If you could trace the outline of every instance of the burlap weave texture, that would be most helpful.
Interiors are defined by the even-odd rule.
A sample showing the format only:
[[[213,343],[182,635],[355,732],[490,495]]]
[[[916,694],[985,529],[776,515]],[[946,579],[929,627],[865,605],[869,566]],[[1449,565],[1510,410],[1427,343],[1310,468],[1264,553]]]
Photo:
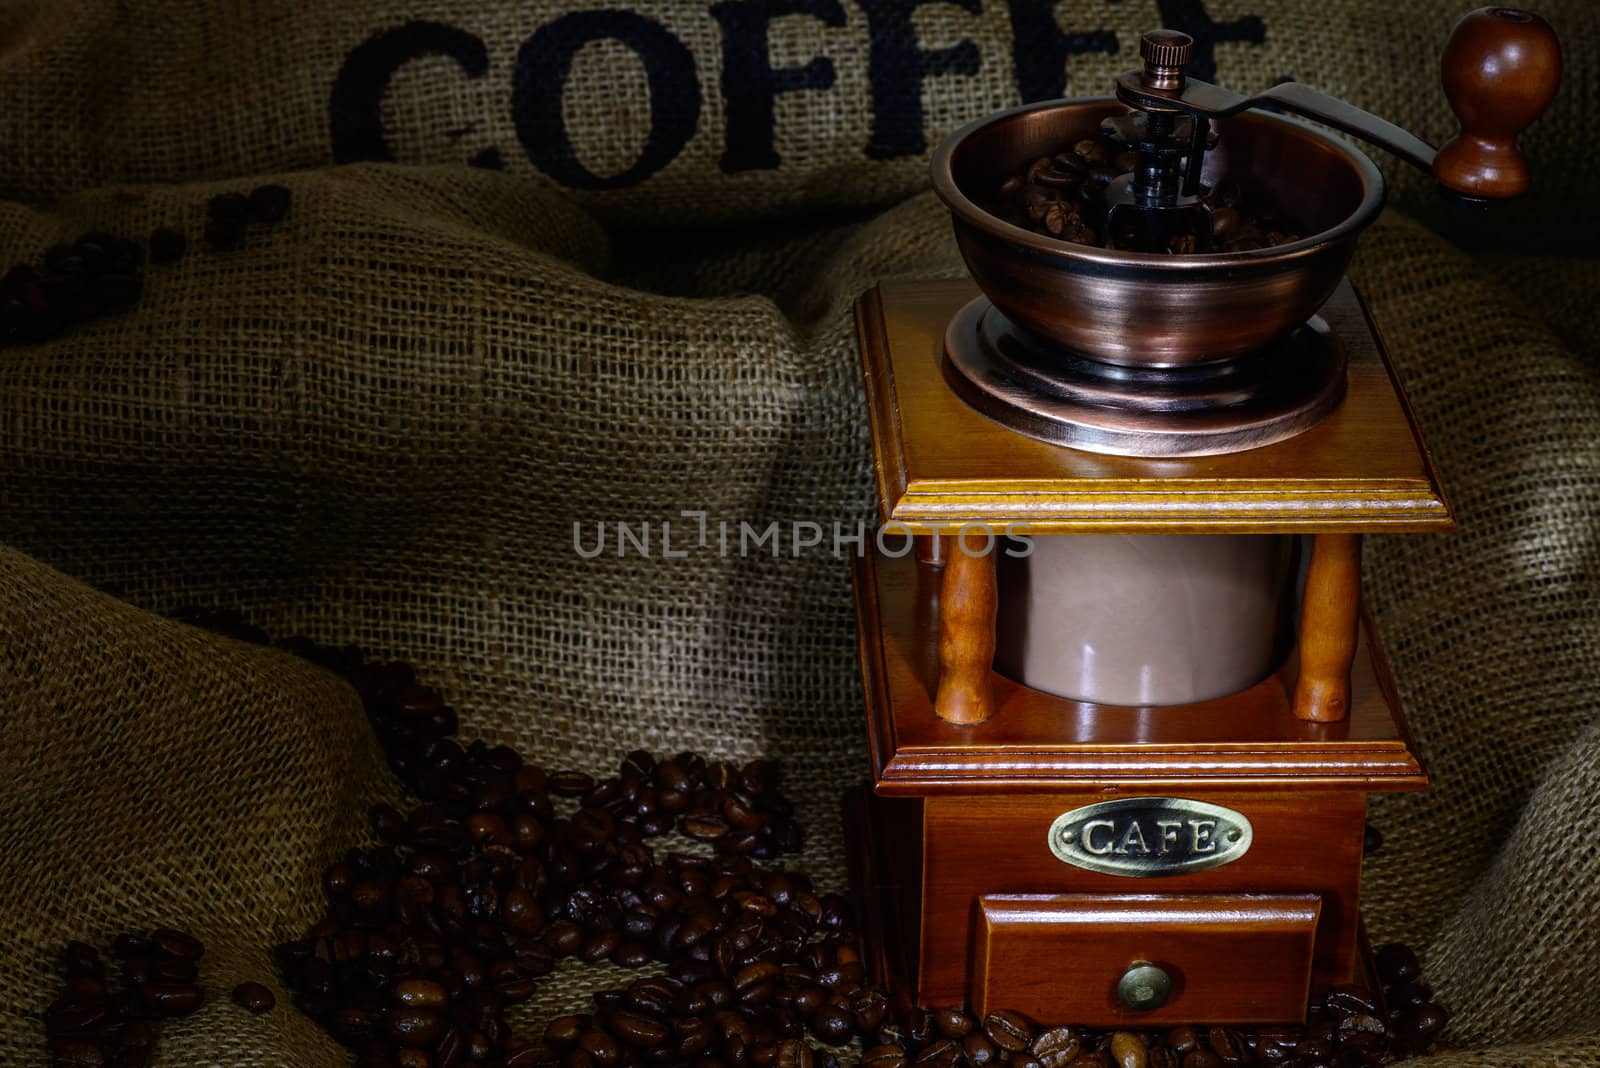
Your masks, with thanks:
[[[599,768],[632,745],[783,757],[813,840],[802,862],[836,882],[842,877],[837,791],[864,774],[846,567],[830,553],[581,558],[570,543],[571,522],[676,518],[690,510],[751,523],[864,516],[870,487],[847,304],[876,277],[956,269],[943,211],[925,195],[870,222],[798,239],[757,259],[805,264],[767,296],[668,298],[608,285],[607,236],[576,207],[528,197],[513,178],[472,172],[361,167],[296,178],[292,220],[233,259],[201,253],[152,279],[143,309],[47,346],[9,352],[3,364],[5,538],[18,547],[141,606],[161,610],[189,602],[238,605],[262,625],[412,658],[463,709],[466,732],[515,743],[551,763]],[[1572,833],[1595,783],[1591,656],[1595,643],[1595,372],[1461,254],[1416,225],[1387,219],[1368,234],[1357,272],[1400,364],[1463,523],[1454,536],[1375,538],[1367,555],[1371,590],[1436,788],[1430,795],[1382,800],[1373,815],[1389,842],[1368,868],[1369,923],[1376,936],[1416,939],[1463,1040],[1501,1045],[1481,1063],[1576,1064],[1595,1054],[1592,945],[1600,928],[1593,843]],[[48,907],[5,910],[9,1002],[0,1047],[18,1063],[39,1063],[40,972],[64,937],[197,915],[225,934],[216,976],[265,975],[265,945],[313,918],[316,866],[357,834],[360,795],[384,788],[384,775],[347,773],[371,756],[358,711],[315,671],[162,623],[10,557],[4,602],[7,767],[30,767],[37,782],[5,807],[10,856]],[[338,1058],[283,1011],[246,1039],[224,1003],[177,1030],[166,1063],[334,1064]],[[5,246],[21,250],[92,225],[131,230],[191,216],[212,186],[80,196],[53,213],[8,213]],[[300,822],[278,820],[249,763],[261,759],[321,803]],[[35,762],[29,755],[64,709],[99,764]],[[165,796],[126,785],[147,767],[105,737],[164,754]],[[546,1005],[570,1004],[594,978],[577,971],[554,980]],[[761,285],[730,256],[706,286]],[[140,685],[151,665],[177,662],[162,701]],[[617,267],[649,278],[648,255]],[[275,848],[253,848],[270,818]]]
[[[560,188],[522,154],[509,105],[518,48],[571,5],[166,4],[162,19],[120,4],[39,1],[0,9],[0,132],[0,255],[8,265],[93,227],[138,235],[165,224],[199,235],[206,196],[331,161],[330,89],[351,49],[376,33],[423,18],[471,30],[491,59],[476,79],[442,55],[407,63],[381,101],[393,155],[426,166],[348,165],[287,174],[294,210],[231,256],[197,250],[174,268],[151,267],[141,308],[39,347],[0,349],[0,741],[0,1064],[39,1065],[51,958],[63,940],[165,922],[190,925],[212,945],[205,974],[215,1003],[166,1034],[161,1064],[335,1067],[341,1051],[287,1006],[258,1021],[225,1004],[234,980],[271,980],[265,948],[315,918],[319,867],[361,836],[363,804],[391,791],[352,694],[292,658],[200,635],[153,615],[189,603],[235,606],[260,626],[409,659],[462,710],[464,733],[514,743],[550,765],[600,769],[634,746],[782,759],[811,841],[799,862],[835,885],[844,877],[837,794],[866,774],[847,564],[830,550],[871,512],[871,478],[849,303],[879,278],[958,272],[945,212],[926,194],[868,215],[924,184],[921,155],[869,159],[872,88],[862,6],[846,4],[844,28],[798,18],[773,24],[773,64],[833,59],[835,87],[777,98],[774,170],[724,171],[721,25],[703,4],[631,5],[689,44],[703,98],[696,136],[656,174],[618,190]],[[1475,261],[1420,226],[1388,216],[1364,238],[1355,273],[1399,365],[1462,525],[1455,535],[1371,538],[1365,561],[1370,593],[1435,789],[1374,804],[1386,844],[1365,873],[1371,934],[1414,940],[1469,1052],[1436,1063],[1508,1066],[1600,1064],[1600,840],[1584,830],[1600,780],[1595,690],[1600,632],[1600,368],[1595,359],[1592,259],[1519,254]],[[1208,1],[1216,21],[1264,18],[1265,41],[1217,44],[1220,79],[1247,88],[1293,72],[1437,137],[1448,125],[1429,65],[1458,6]],[[924,4],[914,19],[923,48],[979,41],[979,72],[925,80],[925,138],[1018,97],[1008,4],[960,5]],[[645,140],[644,76],[606,43],[574,61],[568,123],[591,167],[626,168]],[[1528,139],[1547,192],[1587,191],[1595,165],[1576,134],[1579,103],[1595,97],[1593,65],[1572,64],[1558,109]],[[1199,4],[1066,4],[1059,25],[1114,28],[1122,51],[1072,55],[1068,91],[1098,91],[1139,30]],[[522,1018],[529,1027],[614,977],[575,967],[558,973]],[[740,528],[823,526],[821,548],[738,551]],[[1548,6],[1573,55],[1593,29],[1592,6],[1568,0]],[[1582,238],[1592,197],[1536,209]],[[654,552],[617,555],[616,523],[650,527]],[[573,549],[574,522],[588,545],[603,522],[613,538],[594,560]],[[500,146],[505,172],[459,164]],[[716,234],[667,225],[716,218]],[[662,523],[686,556],[662,554]]]

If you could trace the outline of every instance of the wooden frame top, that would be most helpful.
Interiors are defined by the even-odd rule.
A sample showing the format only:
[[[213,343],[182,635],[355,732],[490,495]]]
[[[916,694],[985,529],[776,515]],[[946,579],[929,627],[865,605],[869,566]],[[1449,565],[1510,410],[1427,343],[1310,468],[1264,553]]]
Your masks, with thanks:
[[[869,554],[856,562],[856,604],[875,792],[885,796],[1051,789],[1246,787],[1339,788],[1367,791],[1420,790],[1428,786],[1373,628],[1366,620],[1352,673],[1349,717],[1321,724],[1296,718],[1291,709],[1296,666],[1292,657],[1273,675],[1239,694],[1197,704],[1146,709],[1105,706],[1056,697],[992,673],[995,715],[980,724],[958,725],[939,720],[932,707],[938,675],[938,599],[941,570],[908,557],[893,559]]]
[[[970,280],[884,283],[857,300],[856,323],[866,385],[882,519],[902,523],[916,533],[950,532],[963,523],[1026,524],[1026,533],[1334,532],[1447,530],[1454,524],[1436,472],[1377,333],[1353,288],[1345,281],[1319,313],[1345,345],[1350,372],[1344,402],[1316,427],[1288,440],[1245,452],[1189,459],[1154,459],[1102,455],[1045,443],[1003,427],[969,407],[946,385],[940,365],[945,324],[979,292]]]

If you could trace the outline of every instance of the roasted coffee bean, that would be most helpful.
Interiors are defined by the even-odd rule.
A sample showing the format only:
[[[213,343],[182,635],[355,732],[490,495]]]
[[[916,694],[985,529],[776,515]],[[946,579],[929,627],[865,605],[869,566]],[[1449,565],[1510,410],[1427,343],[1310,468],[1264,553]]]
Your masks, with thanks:
[[[790,1038],[778,1043],[773,1058],[773,1068],[815,1068],[815,1058],[812,1048],[801,1040]]]
[[[609,1068],[619,1062],[622,1056],[622,1048],[616,1039],[606,1032],[591,1026],[581,1034],[578,1041],[578,1049],[588,1054],[596,1064]]]
[[[1180,1054],[1186,1054],[1200,1046],[1200,1035],[1193,1026],[1184,1025],[1172,1029],[1165,1035],[1165,1044]]]
[[[535,934],[543,927],[544,920],[542,912],[533,893],[519,887],[514,887],[507,892],[501,902],[501,918],[506,927],[519,934]]]
[[[1353,1033],[1363,1032],[1369,1034],[1381,1035],[1386,1032],[1387,1028],[1383,1020],[1376,1016],[1362,1013],[1356,1013],[1343,1017],[1338,1024],[1338,1032],[1343,1042]]]
[[[1449,1016],[1445,1009],[1439,1005],[1430,1003],[1419,1007],[1409,1018],[1409,1025],[1412,1030],[1426,1038],[1432,1039],[1440,1033],[1448,1023]]]
[[[187,933],[169,928],[158,928],[150,933],[150,940],[158,950],[172,956],[198,961],[203,958],[205,950],[203,944],[197,939]]]
[[[1084,138],[1074,144],[1073,149],[1075,155],[1089,165],[1104,165],[1111,162],[1116,152],[1114,144],[1107,138]]]
[[[155,1033],[148,1021],[141,1019],[130,1019],[119,1027],[113,1037],[118,1046],[124,1048],[151,1048],[155,1042]]]
[[[648,947],[641,942],[625,940],[617,948],[611,956],[612,961],[621,967],[637,969],[644,966],[651,961],[651,953]]]
[[[423,979],[407,979],[395,985],[393,989],[393,995],[398,1002],[407,1008],[416,1009],[440,1010],[446,1007],[450,996],[443,986],[436,982]]]
[[[885,1044],[871,1047],[864,1052],[860,1062],[860,1068],[905,1068],[908,1063],[906,1051],[901,1045]]]
[[[935,1028],[942,1037],[955,1039],[963,1037],[974,1029],[974,1021],[958,1007],[948,1007],[933,1010]]]
[[[198,963],[191,959],[157,955],[150,960],[147,976],[155,980],[183,983],[194,983],[198,978]]]
[[[134,933],[126,932],[116,935],[112,943],[112,954],[119,959],[125,960],[131,957],[145,955],[154,951],[154,946],[147,938]]]
[[[1136,1035],[1130,1032],[1118,1031],[1111,1036],[1109,1048],[1112,1064],[1117,1068],[1148,1068],[1148,1054],[1144,1042]]]
[[[75,1037],[51,1037],[48,1042],[52,1065],[64,1068],[98,1068],[108,1063],[104,1050],[96,1041]]]
[[[1093,1050],[1082,1053],[1068,1064],[1067,1068],[1113,1068],[1110,1054],[1103,1050]]]
[[[984,1068],[997,1060],[1000,1054],[998,1048],[986,1036],[982,1031],[973,1031],[960,1040],[964,1061],[972,1068]]]
[[[1147,1068],[1181,1068],[1181,1055],[1161,1043],[1147,1046]]]
[[[1206,1041],[1209,1048],[1223,1064],[1231,1066],[1245,1063],[1250,1056],[1249,1048],[1243,1036],[1236,1030],[1224,1027],[1211,1027],[1207,1033]]]
[[[855,1031],[855,1021],[850,1011],[845,1007],[829,1004],[825,1004],[814,1013],[810,1024],[812,1031],[823,1041],[831,1045],[839,1045],[849,1041]]]
[[[1357,1014],[1376,1015],[1379,1011],[1379,1006],[1362,988],[1346,985],[1336,987],[1328,993],[1324,1001],[1327,1011],[1337,1017]]]
[[[877,989],[863,988],[850,996],[850,1007],[855,1019],[855,1028],[862,1033],[868,1033],[877,1029],[887,1015],[889,1004],[884,994]]]
[[[1026,1018],[1017,1013],[1001,1010],[987,1014],[982,1023],[982,1030],[996,1046],[1008,1052],[1015,1052],[1026,1048],[1032,1038],[1032,1027]]]
[[[581,958],[590,963],[610,958],[621,944],[621,934],[614,930],[599,930],[588,936],[584,941],[580,954]]]
[[[1396,942],[1377,946],[1374,956],[1379,977],[1385,985],[1395,985],[1415,980],[1421,973],[1420,963],[1414,952],[1407,946]]]
[[[1074,1028],[1062,1026],[1040,1031],[1030,1042],[1029,1051],[1044,1068],[1064,1068],[1079,1055],[1083,1048],[1080,1038]]]
[[[247,205],[248,216],[251,222],[270,224],[280,221],[288,212],[291,201],[291,191],[282,185],[270,184],[256,187],[249,195]]]
[[[204,989],[195,983],[147,982],[140,986],[139,991],[146,1007],[151,1014],[160,1017],[176,1017],[189,1015],[201,1008],[205,999]]]
[[[47,1034],[74,1034],[91,1031],[105,1021],[108,1011],[103,999],[90,1003],[64,997],[51,1004],[45,1011],[44,1020]]]
[[[1391,1009],[1401,1010],[1415,1008],[1428,1003],[1432,996],[1432,990],[1428,985],[1420,982],[1408,982],[1389,988],[1386,1000]]]
[[[509,1051],[504,1059],[504,1068],[532,1068],[557,1064],[559,1059],[554,1051],[545,1046],[529,1044]]]
[[[392,806],[387,804],[376,804],[369,809],[369,824],[374,834],[381,840],[391,843],[403,843],[409,838],[409,829],[404,816]]]
[[[1225,1062],[1219,1057],[1208,1049],[1202,1048],[1196,1048],[1184,1054],[1182,1064],[1183,1068],[1223,1068]]]
[[[549,792],[564,797],[579,797],[594,787],[593,777],[580,772],[570,771],[559,773],[549,776]]]
[[[549,1046],[564,1049],[575,1046],[589,1024],[589,1018],[582,1015],[568,1015],[552,1019],[547,1025],[544,1032],[544,1040]]]
[[[98,979],[104,978],[105,972],[103,963],[97,950],[82,941],[68,941],[61,954],[62,967],[68,976],[87,975]]]
[[[584,943],[584,932],[579,924],[569,921],[559,921],[548,926],[543,935],[545,943],[553,953],[559,957],[576,955],[582,948]]]
[[[276,1000],[272,991],[260,983],[248,981],[239,984],[234,987],[231,994],[232,999],[236,1004],[250,1012],[259,1015],[270,1011],[276,1006]]]
[[[951,1039],[940,1038],[926,1046],[916,1057],[915,1064],[924,1068],[953,1068],[960,1063],[962,1054],[960,1046]]]
[[[182,258],[187,248],[187,240],[183,234],[175,229],[162,227],[152,231],[149,240],[149,255],[152,262],[159,264],[172,264]]]
[[[444,1017],[439,1013],[428,1009],[402,1008],[389,1013],[384,1026],[389,1037],[400,1046],[420,1048],[429,1048],[438,1042],[444,1031]]]
[[[683,832],[690,837],[701,839],[716,839],[727,835],[731,828],[727,821],[716,815],[700,814],[686,816],[683,825]]]
[[[106,1001],[106,987],[103,978],[88,974],[69,974],[63,988],[63,997],[71,1001],[97,1004]]]
[[[670,1027],[661,1020],[647,1014],[626,1010],[613,1013],[608,1023],[610,1030],[626,1044],[641,1047],[654,1047],[665,1043],[672,1034]]]

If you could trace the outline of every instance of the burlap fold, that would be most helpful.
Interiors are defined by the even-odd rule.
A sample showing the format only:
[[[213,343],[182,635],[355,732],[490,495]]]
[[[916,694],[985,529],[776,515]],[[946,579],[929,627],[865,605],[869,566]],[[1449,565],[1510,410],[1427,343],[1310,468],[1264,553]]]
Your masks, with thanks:
[[[350,692],[292,657],[199,634],[153,615],[190,603],[237,607],[259,626],[410,659],[462,711],[463,733],[513,743],[549,765],[602,769],[631,747],[780,757],[811,840],[799,861],[832,887],[844,879],[837,795],[866,774],[847,561],[873,498],[849,302],[880,278],[959,272],[945,212],[923,189],[928,148],[956,124],[1027,97],[1103,92],[1143,29],[1165,21],[1202,38],[1200,74],[1247,90],[1291,74],[1439,139],[1451,126],[1435,81],[1437,52],[1460,5],[1217,0],[903,3],[819,0],[767,21],[758,3],[498,4],[228,4],[33,0],[0,9],[0,260],[7,266],[92,228],[133,235],[177,225],[196,243],[179,265],[149,268],[141,306],[45,345],[0,350],[0,732],[0,1063],[43,1065],[42,1009],[60,942],[165,922],[205,936],[212,1007],[167,1031],[161,1064],[338,1066],[343,1054],[287,1005],[258,1020],[220,1002],[237,979],[271,980],[265,949],[315,916],[320,866],[362,837],[364,803],[393,790]],[[1586,828],[1600,759],[1594,680],[1600,637],[1600,385],[1591,258],[1501,253],[1476,261],[1436,234],[1391,215],[1365,236],[1355,272],[1397,360],[1462,525],[1455,535],[1370,538],[1368,587],[1435,789],[1373,805],[1387,843],[1365,872],[1369,931],[1416,942],[1466,1052],[1437,1063],[1516,1066],[1600,1064],[1600,844]],[[1585,0],[1544,4],[1572,58],[1556,107],[1525,139],[1544,195],[1522,212],[1532,234],[1580,252],[1596,230],[1589,132],[1597,10]],[[290,216],[230,254],[199,243],[208,195],[246,190],[272,173],[293,190]],[[562,968],[519,1020],[528,1027],[615,976]],[[1431,213],[1427,182],[1379,156],[1401,205]],[[795,550],[801,524],[816,524],[818,542]]]
[[[0,538],[148,610],[194,602],[241,607],[259,625],[410,658],[463,710],[464,732],[515,743],[549,764],[601,768],[632,745],[783,758],[812,841],[800,861],[837,886],[843,875],[837,792],[865,774],[846,563],[831,550],[716,552],[718,524],[853,523],[870,513],[869,470],[848,303],[878,277],[957,271],[944,212],[925,194],[875,218],[807,232],[612,240],[581,210],[506,175],[366,166],[293,177],[291,218],[235,254],[201,252],[152,273],[142,307],[49,344],[0,354]],[[1595,781],[1594,695],[1597,372],[1495,275],[1417,225],[1386,217],[1365,239],[1356,272],[1399,363],[1462,523],[1456,535],[1372,538],[1369,587],[1436,789],[1374,805],[1387,844],[1366,872],[1372,935],[1415,940],[1463,1042],[1492,1050],[1454,1063],[1592,1064],[1600,1049],[1596,1008],[1596,844],[1581,833]],[[187,922],[214,944],[213,989],[266,974],[265,947],[312,917],[319,865],[359,837],[361,802],[386,788],[357,707],[331,679],[284,656],[207,637],[127,607],[12,553],[0,580],[0,748],[9,777],[0,819],[4,994],[0,1047],[6,1063],[43,1064],[39,1011],[58,942],[140,923]],[[13,260],[92,225],[134,233],[162,221],[194,226],[213,186],[123,189],[0,214],[0,249]],[[163,1063],[336,1065],[339,1053],[287,1008],[259,1021],[219,1005],[175,1029]],[[656,552],[579,554],[601,521],[656,525]],[[525,1018],[578,1002],[593,974],[567,969]],[[671,297],[616,285],[607,276],[674,290]],[[684,557],[661,554],[662,521]]]

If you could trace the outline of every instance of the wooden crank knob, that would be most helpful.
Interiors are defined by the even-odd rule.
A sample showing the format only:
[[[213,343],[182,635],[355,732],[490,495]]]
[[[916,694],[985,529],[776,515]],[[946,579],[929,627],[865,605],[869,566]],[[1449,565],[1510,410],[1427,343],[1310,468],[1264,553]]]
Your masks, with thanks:
[[[1454,27],[1441,59],[1443,88],[1450,106],[1460,122],[1461,132],[1437,152],[1432,170],[1439,183],[1457,193],[1474,198],[1506,198],[1521,194],[1529,187],[1529,166],[1516,145],[1517,135],[1546,109],[1558,86],[1561,70],[1561,46],[1551,26],[1539,16],[1512,8],[1484,7],[1464,15]]]

